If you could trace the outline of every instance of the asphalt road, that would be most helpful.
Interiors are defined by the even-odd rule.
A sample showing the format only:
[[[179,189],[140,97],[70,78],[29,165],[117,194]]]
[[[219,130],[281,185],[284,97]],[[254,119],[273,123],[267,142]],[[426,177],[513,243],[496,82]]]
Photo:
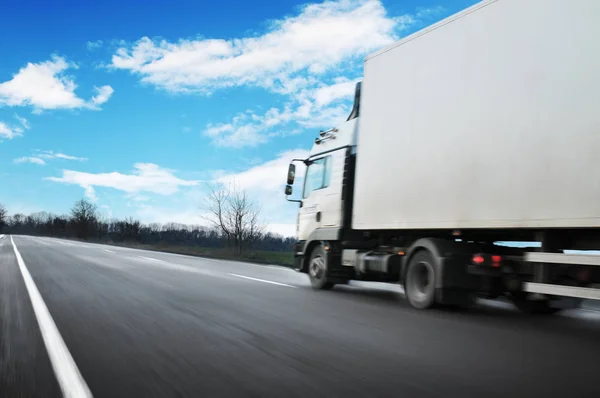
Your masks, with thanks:
[[[570,311],[552,317],[530,317],[519,314],[507,303],[484,303],[469,311],[417,311],[409,307],[396,286],[363,283],[340,287],[328,292],[312,291],[305,276],[284,268],[206,259],[44,238],[16,236],[12,237],[32,278],[81,379],[94,397],[484,397],[599,397],[600,393],[597,365],[600,360],[600,315],[592,311]],[[37,320],[32,301],[9,236],[0,238],[0,397],[61,397],[59,377],[69,379],[64,356],[49,359],[60,343],[47,348],[41,330],[49,340],[49,331]]]

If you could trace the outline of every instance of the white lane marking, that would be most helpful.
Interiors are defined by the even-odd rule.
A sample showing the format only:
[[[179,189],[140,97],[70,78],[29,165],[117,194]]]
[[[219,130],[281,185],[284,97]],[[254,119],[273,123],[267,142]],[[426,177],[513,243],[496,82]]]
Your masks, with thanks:
[[[64,397],[67,398],[75,398],[93,397],[87,385],[79,371],[59,331],[28,270],[14,241],[11,235],[11,241],[20,270],[22,274],[39,327],[53,368]]]
[[[262,264],[254,263],[250,263],[239,261],[222,259],[224,260],[215,260],[218,261],[228,261],[237,264],[241,264],[249,266],[257,267],[262,268],[282,270],[281,269],[287,270],[291,269],[289,267],[273,265]]]
[[[166,263],[166,261],[161,260],[153,258],[141,256],[136,256],[139,258],[143,259],[157,262]]]
[[[111,250],[105,249],[100,249],[106,252],[116,254],[116,252]]]
[[[283,266],[271,265],[257,265],[260,267],[277,270],[283,270],[287,271],[291,270],[291,268]]]
[[[84,255],[78,254],[72,255],[76,258],[83,261],[83,262],[87,262],[91,264],[107,268],[114,269],[122,269],[123,267],[118,262],[116,263],[113,261],[106,261],[106,258],[100,256],[94,255],[96,253],[91,253],[91,255]]]
[[[159,261],[154,264],[150,264],[153,266],[160,267],[164,269],[174,270],[178,270],[184,272],[188,272],[197,274],[210,276],[217,277],[224,277],[220,274],[213,272],[202,270],[197,269],[193,267],[175,263],[165,262]]]
[[[293,288],[298,288],[295,286],[291,285],[272,281],[261,279],[246,276],[232,273],[228,273],[228,275],[234,276],[240,278],[242,278],[255,281],[260,282],[271,284],[288,287]]]
[[[223,258],[218,258],[198,256],[174,253],[164,251],[151,251],[143,249],[127,247],[125,246],[118,246],[118,250],[129,251],[134,251],[148,253],[156,253],[162,256],[172,256],[184,258],[190,260],[196,260],[219,263],[226,262],[238,265],[242,265],[281,270],[289,271],[293,270],[287,266],[282,266],[270,264],[261,264],[245,262],[243,260],[239,260]],[[137,257],[150,259],[149,257],[137,256]],[[164,261],[162,260],[152,259],[159,261]]]
[[[86,243],[78,241],[71,241],[66,243],[69,244],[73,246],[81,247],[86,248],[92,248],[92,246]]]
[[[171,270],[175,270],[209,276],[214,277],[223,278],[227,278],[225,274],[203,270],[190,266],[186,265],[169,262],[141,256],[136,257],[146,260],[153,260],[153,261],[145,263],[145,266],[159,267],[159,268]]]
[[[57,243],[59,243],[63,245],[70,246],[75,246],[71,243],[65,242],[61,240],[56,240]]]

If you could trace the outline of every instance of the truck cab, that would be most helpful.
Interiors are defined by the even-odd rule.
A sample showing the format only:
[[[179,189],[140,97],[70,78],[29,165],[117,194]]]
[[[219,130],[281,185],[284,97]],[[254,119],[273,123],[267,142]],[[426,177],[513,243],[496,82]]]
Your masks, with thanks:
[[[358,125],[358,113],[360,98],[360,89],[361,83],[357,83],[354,106],[347,120],[339,126],[325,131],[320,131],[306,159],[294,159],[288,172],[288,184],[286,188],[286,194],[291,195],[295,174],[295,163],[302,162],[306,167],[305,175],[298,185],[302,191],[299,206],[297,225],[297,239],[301,242],[305,242],[319,235],[337,233],[344,227],[345,220],[344,205],[350,198],[349,189],[352,175],[348,171],[349,157],[354,157],[356,153],[356,141]]]
[[[325,132],[317,139],[305,163],[307,167],[303,183],[302,196],[298,219],[298,240],[305,240],[318,229],[326,228],[335,229],[341,228],[343,219],[342,210],[342,195],[344,168],[346,161],[347,151],[354,148],[353,136],[357,123],[357,119],[353,119],[338,127]]]

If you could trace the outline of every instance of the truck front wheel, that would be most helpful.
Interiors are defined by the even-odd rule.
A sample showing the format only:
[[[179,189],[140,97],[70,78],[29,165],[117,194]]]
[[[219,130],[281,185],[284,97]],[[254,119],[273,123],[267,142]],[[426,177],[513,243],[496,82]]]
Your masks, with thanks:
[[[309,259],[308,269],[308,273],[311,285],[316,290],[328,290],[334,287],[334,283],[328,281],[328,271],[327,254],[323,246],[319,245],[314,248]]]
[[[432,307],[435,303],[435,276],[434,258],[430,252],[423,250],[416,253],[409,261],[404,286],[406,296],[410,304],[417,309],[427,309]]]

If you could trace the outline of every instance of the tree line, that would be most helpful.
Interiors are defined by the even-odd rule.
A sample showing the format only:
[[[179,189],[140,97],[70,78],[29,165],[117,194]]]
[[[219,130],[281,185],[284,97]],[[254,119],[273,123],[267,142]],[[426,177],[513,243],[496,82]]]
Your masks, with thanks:
[[[291,250],[294,239],[264,232],[264,227],[259,221],[260,209],[252,203],[244,192],[235,188],[211,188],[211,192],[204,207],[207,211],[206,221],[209,226],[191,225],[176,223],[161,224],[157,223],[145,224],[131,217],[122,220],[116,219],[104,219],[99,213],[96,205],[84,199],[77,201],[68,215],[58,215],[46,212],[39,212],[27,215],[23,214],[9,214],[6,208],[0,204],[0,233],[66,238],[73,238],[91,241],[121,243],[135,243],[147,245],[175,245],[214,248],[228,248],[235,254],[240,256],[251,250],[277,251],[282,252]]]

